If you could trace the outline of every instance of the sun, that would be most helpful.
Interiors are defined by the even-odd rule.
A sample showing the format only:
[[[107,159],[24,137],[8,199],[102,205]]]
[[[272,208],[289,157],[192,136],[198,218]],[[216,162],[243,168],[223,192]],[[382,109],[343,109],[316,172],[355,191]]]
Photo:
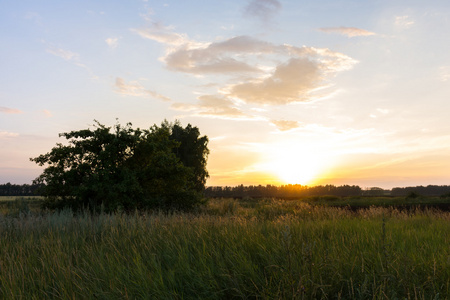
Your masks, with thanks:
[[[298,146],[289,145],[284,147],[278,147],[271,150],[269,155],[270,157],[266,165],[266,170],[276,176],[282,182],[286,184],[298,184],[309,185],[314,183],[326,168],[328,161],[327,157],[323,153],[319,152],[314,149],[298,145]]]

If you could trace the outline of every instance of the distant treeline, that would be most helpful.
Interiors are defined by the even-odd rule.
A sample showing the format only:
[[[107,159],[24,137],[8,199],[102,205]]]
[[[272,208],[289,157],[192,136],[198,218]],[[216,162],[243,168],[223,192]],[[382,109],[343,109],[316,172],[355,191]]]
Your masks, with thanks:
[[[443,195],[450,196],[450,185],[435,185],[408,187],[396,187],[391,190],[374,187],[368,189],[364,189],[355,185],[343,185],[341,186],[329,185],[309,186],[296,184],[292,184],[279,186],[273,185],[252,185],[246,186],[242,185],[234,186],[210,186],[205,189],[204,193],[205,197],[214,198],[242,198],[246,197],[255,198],[290,198],[310,196],[326,196],[324,195],[338,196],[407,196],[412,193],[425,196],[441,196]],[[20,185],[8,183],[4,184],[0,184],[0,196],[39,196],[39,188],[43,185],[37,184],[26,184]]]
[[[19,185],[15,184],[8,183],[4,184],[0,184],[0,196],[37,196],[38,194],[38,190],[41,186],[42,185],[36,184],[31,184],[33,185],[27,184]]]
[[[213,197],[221,198],[219,197],[230,198],[245,198],[243,197],[260,198],[266,197],[275,198],[288,198],[308,196],[322,196],[326,195],[345,196],[357,196],[362,195],[361,187],[353,185],[334,186],[334,185],[309,186],[294,184],[296,185],[281,185],[283,186],[268,185],[264,186],[260,185],[252,185],[248,186],[240,185],[233,187],[226,186],[224,187],[219,186],[211,187],[207,187],[205,191],[205,196],[215,198]]]
[[[412,193],[415,193],[419,195],[428,196],[441,196],[445,195],[449,196],[450,194],[450,186],[448,185],[440,185],[442,186],[434,185],[430,185],[426,186],[406,187],[397,187],[392,189],[391,191],[391,195],[394,196],[403,196],[408,195]]]
[[[435,196],[450,195],[450,186],[445,185],[441,186],[434,185],[410,187],[396,187],[391,190],[374,187],[367,189],[363,189],[355,185],[346,185],[338,186],[330,185],[308,186],[295,184],[293,185],[283,185],[279,186],[271,185],[252,185],[248,186],[240,185],[232,187],[228,186],[211,186],[206,188],[205,193],[205,197],[218,198],[242,198],[246,197],[255,198],[290,198],[312,196],[323,196],[327,195],[336,196],[407,196],[413,193],[425,196]]]

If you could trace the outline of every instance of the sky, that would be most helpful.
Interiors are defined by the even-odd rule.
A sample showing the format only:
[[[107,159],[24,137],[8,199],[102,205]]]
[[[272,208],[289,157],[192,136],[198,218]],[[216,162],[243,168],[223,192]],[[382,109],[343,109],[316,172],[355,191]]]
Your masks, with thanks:
[[[450,181],[450,2],[446,0],[417,1],[413,0],[326,0],[322,1],[244,0],[191,1],[183,0],[76,0],[0,0],[0,183],[30,184],[44,169],[28,159],[50,151],[57,143],[65,142],[58,133],[91,128],[95,119],[107,126],[131,122],[134,127],[147,128],[164,120],[197,126],[202,134],[208,136],[210,153],[208,158],[209,186],[273,184],[343,184],[387,188],[433,184],[448,185]]]

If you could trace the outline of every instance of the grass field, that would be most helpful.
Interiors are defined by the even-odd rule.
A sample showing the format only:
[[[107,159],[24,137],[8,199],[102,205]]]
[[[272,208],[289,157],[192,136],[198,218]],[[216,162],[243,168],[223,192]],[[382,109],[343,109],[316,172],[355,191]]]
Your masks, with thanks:
[[[287,201],[266,199],[212,200],[204,207],[195,212],[166,214],[159,212],[92,216],[87,213],[75,215],[71,211],[55,212],[41,212],[37,207],[38,199],[11,199],[0,203],[0,298],[5,299],[450,299],[450,213],[429,209],[400,210],[383,207],[371,207],[354,211],[343,208],[311,204],[304,201]]]

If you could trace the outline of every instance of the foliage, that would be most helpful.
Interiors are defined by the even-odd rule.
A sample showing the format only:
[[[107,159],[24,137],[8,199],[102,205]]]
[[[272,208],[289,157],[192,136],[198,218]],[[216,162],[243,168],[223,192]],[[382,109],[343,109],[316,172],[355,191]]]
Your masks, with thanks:
[[[71,207],[76,210],[89,207],[94,210],[114,211],[118,209],[129,210],[145,208],[180,209],[189,209],[201,202],[201,193],[207,174],[206,168],[207,144],[207,137],[199,137],[198,129],[189,125],[184,129],[177,122],[174,126],[165,121],[159,127],[155,125],[146,130],[133,129],[131,122],[123,126],[117,124],[112,128],[96,122],[93,128],[59,134],[69,141],[66,145],[59,143],[50,152],[31,159],[41,166],[47,165],[43,172],[33,183],[38,184],[45,184],[41,194],[47,198],[46,204],[51,208]],[[194,130],[198,135],[192,135],[179,141],[172,135],[181,136],[187,135]],[[190,149],[195,149],[196,153],[187,159]],[[176,154],[181,150],[184,156]]]
[[[173,148],[176,154],[184,165],[192,169],[195,185],[195,190],[202,193],[205,189],[206,179],[209,176],[206,168],[207,158],[209,151],[207,147],[208,139],[206,136],[201,137],[198,127],[192,127],[189,123],[184,129],[179,122],[175,122],[171,128],[171,134],[170,138],[180,143],[179,147]]]

